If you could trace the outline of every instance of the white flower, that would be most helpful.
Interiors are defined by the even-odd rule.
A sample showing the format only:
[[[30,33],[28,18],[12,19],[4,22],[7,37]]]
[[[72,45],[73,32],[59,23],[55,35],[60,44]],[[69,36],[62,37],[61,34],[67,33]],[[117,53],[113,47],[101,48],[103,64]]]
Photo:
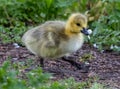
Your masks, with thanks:
[[[92,30],[90,29],[88,29],[89,36],[91,33],[92,35]]]

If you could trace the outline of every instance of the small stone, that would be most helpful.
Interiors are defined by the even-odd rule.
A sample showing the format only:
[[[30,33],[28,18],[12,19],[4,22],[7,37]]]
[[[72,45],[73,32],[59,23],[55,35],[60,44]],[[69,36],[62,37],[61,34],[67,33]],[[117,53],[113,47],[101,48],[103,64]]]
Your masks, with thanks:
[[[88,77],[95,77],[96,75],[96,73],[94,72],[90,72],[88,75]]]
[[[98,45],[94,43],[93,46],[94,48],[98,48]]]
[[[13,44],[15,48],[19,48],[20,47],[17,43],[13,43]]]
[[[13,61],[17,61],[19,59],[17,58],[12,58]]]
[[[90,63],[89,62],[85,62],[85,65],[89,65]]]

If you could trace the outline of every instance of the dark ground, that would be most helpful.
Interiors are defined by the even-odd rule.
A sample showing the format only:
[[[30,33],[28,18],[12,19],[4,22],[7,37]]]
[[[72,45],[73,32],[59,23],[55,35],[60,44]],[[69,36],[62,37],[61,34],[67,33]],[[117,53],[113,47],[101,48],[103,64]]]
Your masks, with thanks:
[[[84,44],[84,46],[77,52],[72,55],[77,62],[81,59],[81,60],[85,59],[89,60],[88,62],[90,66],[88,73],[83,73],[83,71],[82,69],[80,70],[76,68],[69,63],[62,60],[56,60],[58,61],[50,60],[45,59],[45,67],[46,71],[48,71],[55,74],[54,75],[55,79],[61,79],[70,77],[74,77],[76,80],[77,81],[84,81],[88,79],[88,78],[92,78],[97,77],[99,78],[99,82],[105,83],[106,84],[112,87],[114,88],[112,89],[120,89],[120,53],[110,52],[104,52],[102,53],[98,51],[94,48],[89,46],[90,45]],[[37,58],[32,54],[24,47],[16,48],[13,45],[9,44],[6,45],[0,44],[0,65],[7,59],[5,58],[11,57],[12,59],[12,61],[24,61],[28,59],[32,59],[34,60]]]

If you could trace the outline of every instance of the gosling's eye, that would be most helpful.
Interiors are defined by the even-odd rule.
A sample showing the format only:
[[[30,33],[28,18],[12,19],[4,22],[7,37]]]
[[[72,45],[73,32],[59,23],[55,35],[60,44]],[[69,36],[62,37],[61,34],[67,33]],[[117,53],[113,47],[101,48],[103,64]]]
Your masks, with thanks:
[[[80,26],[80,23],[76,23],[77,26]]]

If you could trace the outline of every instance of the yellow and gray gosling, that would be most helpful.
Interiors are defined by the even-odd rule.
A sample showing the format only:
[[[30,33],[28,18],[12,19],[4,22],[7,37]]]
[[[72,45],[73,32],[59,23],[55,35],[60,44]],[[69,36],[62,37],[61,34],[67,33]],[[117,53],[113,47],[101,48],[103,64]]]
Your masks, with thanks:
[[[61,21],[48,21],[43,24],[32,29],[27,31],[23,36],[22,39],[23,42],[29,51],[38,56],[44,59],[45,58],[50,58],[50,59],[62,57],[77,51],[79,49],[80,49],[83,44],[84,40],[84,35],[82,34],[89,35],[89,33],[87,27],[87,17],[84,15],[80,13],[74,13],[68,18],[67,22]]]

